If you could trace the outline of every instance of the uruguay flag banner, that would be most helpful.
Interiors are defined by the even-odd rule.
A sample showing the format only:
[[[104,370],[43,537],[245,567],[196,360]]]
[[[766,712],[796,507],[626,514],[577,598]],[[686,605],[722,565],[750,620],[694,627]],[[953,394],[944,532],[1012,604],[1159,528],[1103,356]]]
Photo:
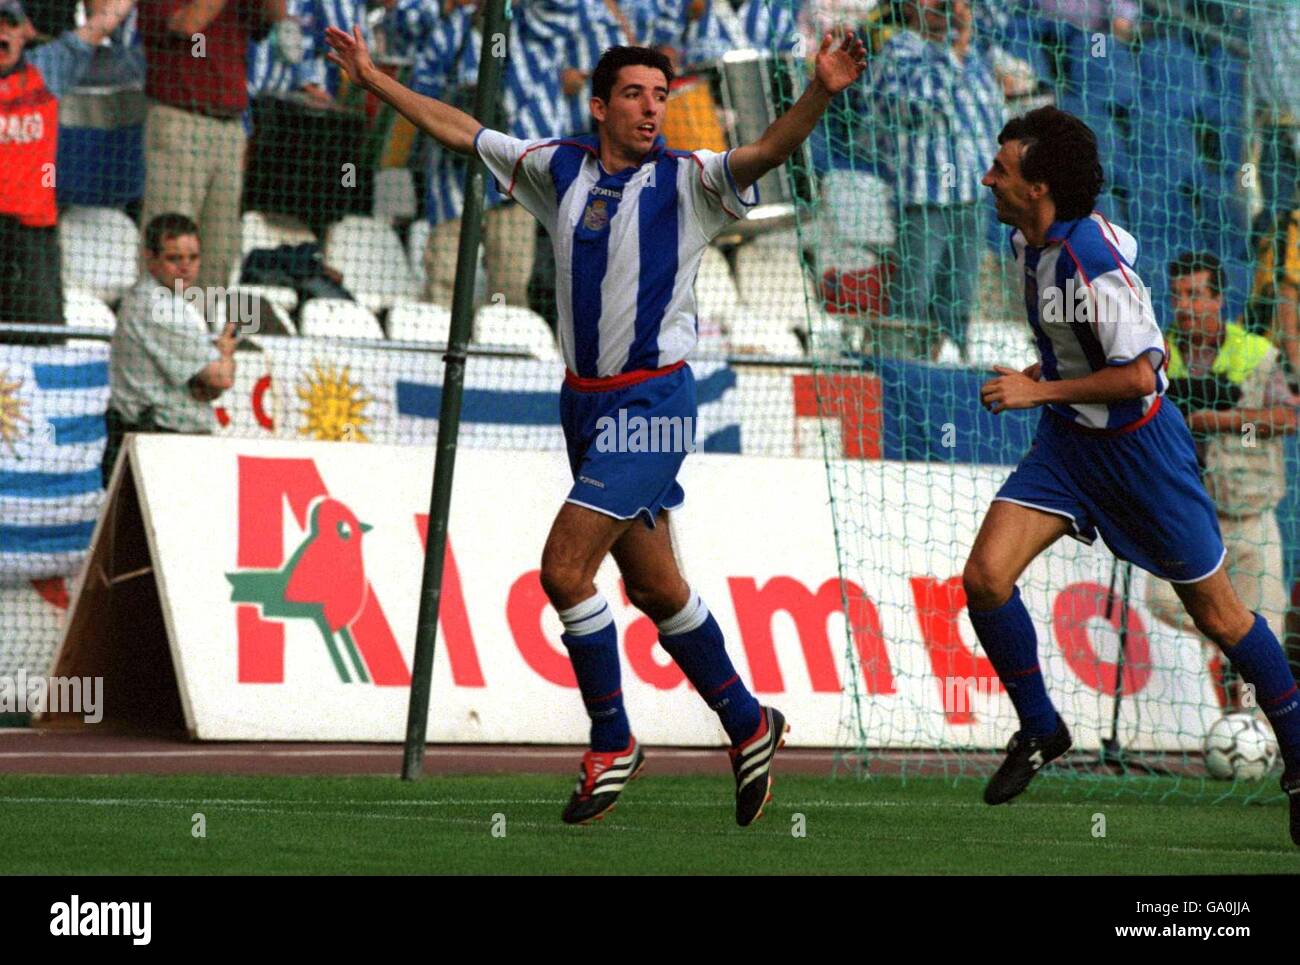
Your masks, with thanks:
[[[101,467],[106,437],[105,418],[109,394],[109,346],[90,343],[84,346],[48,347],[0,345],[0,584],[73,575],[84,561],[102,498]]]
[[[435,444],[442,397],[443,354],[374,349],[309,339],[265,337],[258,340],[268,357],[275,399],[274,433],[281,438],[366,442],[406,445]],[[559,424],[559,389],[565,375],[562,363],[535,359],[474,356],[466,361],[459,444],[472,448],[564,452],[564,439]],[[700,451],[740,453],[741,433],[736,373],[721,360],[693,362],[699,411],[695,442]]]

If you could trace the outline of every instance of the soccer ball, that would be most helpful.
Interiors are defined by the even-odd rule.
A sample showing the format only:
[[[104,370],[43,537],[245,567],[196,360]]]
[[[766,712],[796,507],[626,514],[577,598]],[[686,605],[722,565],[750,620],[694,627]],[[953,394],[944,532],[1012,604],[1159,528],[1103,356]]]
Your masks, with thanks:
[[[1211,726],[1205,738],[1203,749],[1206,768],[1212,777],[1222,780],[1254,781],[1263,778],[1274,766],[1278,753],[1277,745],[1267,725],[1250,713],[1238,712],[1222,717]]]

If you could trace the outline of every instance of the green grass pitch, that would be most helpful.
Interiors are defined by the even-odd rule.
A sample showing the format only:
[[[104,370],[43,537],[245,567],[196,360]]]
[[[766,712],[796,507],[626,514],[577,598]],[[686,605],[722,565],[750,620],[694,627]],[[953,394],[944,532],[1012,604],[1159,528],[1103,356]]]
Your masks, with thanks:
[[[979,781],[778,777],[774,802],[754,828],[735,827],[729,777],[667,777],[648,774],[630,786],[616,810],[593,827],[566,827],[558,819],[572,781],[554,776],[439,777],[408,785],[394,778],[112,777],[0,776],[0,872],[28,874],[648,873],[1145,874],[1298,873],[1300,854],[1287,840],[1285,803],[1275,794],[1259,795],[1263,803],[1136,799],[1083,793],[1078,783],[1046,779],[1009,807],[988,808],[979,802]],[[204,816],[206,838],[193,835],[199,813]],[[1105,837],[1094,837],[1098,814],[1105,817]]]

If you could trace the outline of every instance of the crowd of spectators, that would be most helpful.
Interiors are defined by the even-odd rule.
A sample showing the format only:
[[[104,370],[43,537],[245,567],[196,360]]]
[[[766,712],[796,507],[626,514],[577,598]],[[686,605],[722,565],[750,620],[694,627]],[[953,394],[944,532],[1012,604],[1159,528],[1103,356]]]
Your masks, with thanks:
[[[1291,376],[1299,369],[1296,185],[1300,172],[1300,71],[1279,66],[1300,64],[1300,6],[1279,0],[1251,0],[1214,19],[1145,22],[1137,0],[651,0],[521,0],[513,5],[497,125],[524,139],[571,135],[586,131],[590,69],[603,47],[620,42],[658,46],[688,72],[712,68],[726,52],[746,47],[795,59],[815,48],[814,33],[834,23],[855,23],[873,38],[870,71],[818,136],[814,159],[831,231],[822,259],[850,269],[856,257],[884,264],[887,292],[879,307],[917,332],[921,356],[935,358],[946,343],[963,358],[983,265],[1006,250],[979,180],[996,150],[996,134],[1008,116],[1046,96],[1084,115],[1104,142],[1110,188],[1102,203],[1142,241],[1160,312],[1169,320],[1162,266],[1184,247],[1206,247],[1224,262],[1235,309],[1250,295],[1245,324],[1276,338]],[[369,12],[362,0],[85,0],[82,24],[40,44],[20,0],[0,0],[0,106],[7,114],[0,191],[0,314],[6,321],[63,322],[54,160],[58,102],[87,72],[140,82],[145,97],[143,193],[130,212],[142,229],[161,213],[182,213],[196,223],[204,254],[198,286],[225,286],[239,270],[244,181],[258,98],[296,96],[306,109],[327,107],[339,93],[338,73],[325,61],[324,27],[362,28],[390,62],[403,63],[415,90],[468,106],[477,76],[482,12],[475,0],[379,0]],[[488,184],[484,233],[487,290],[546,314],[555,289],[549,244],[520,209]],[[426,143],[413,150],[420,218],[429,224],[424,250],[425,300],[450,303],[466,161]],[[1124,92],[1142,72],[1147,50],[1193,52],[1200,74],[1165,73],[1164,128],[1155,128]],[[1253,84],[1254,140],[1239,143],[1240,165],[1223,166],[1233,127],[1244,126],[1245,77]],[[1215,115],[1224,122],[1219,145],[1161,145]],[[1246,210],[1252,188],[1259,215],[1254,226],[1214,217]],[[1234,32],[1252,41],[1253,61],[1231,46]],[[1132,173],[1150,162],[1149,177]]]

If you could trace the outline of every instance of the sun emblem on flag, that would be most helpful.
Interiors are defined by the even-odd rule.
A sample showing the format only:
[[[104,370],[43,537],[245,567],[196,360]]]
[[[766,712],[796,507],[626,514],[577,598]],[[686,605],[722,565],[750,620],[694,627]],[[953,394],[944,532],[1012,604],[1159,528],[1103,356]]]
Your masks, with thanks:
[[[23,379],[11,380],[8,370],[0,371],[0,440],[10,448],[12,453],[15,449],[15,444],[24,434],[24,424],[30,421],[23,411],[26,404],[18,395],[18,391],[23,385]]]
[[[323,441],[369,441],[364,428],[372,421],[366,411],[373,398],[366,393],[362,385],[352,381],[348,366],[338,368],[316,362],[313,366],[313,373],[300,380],[296,391],[302,403],[303,424],[299,429],[299,434]]]

